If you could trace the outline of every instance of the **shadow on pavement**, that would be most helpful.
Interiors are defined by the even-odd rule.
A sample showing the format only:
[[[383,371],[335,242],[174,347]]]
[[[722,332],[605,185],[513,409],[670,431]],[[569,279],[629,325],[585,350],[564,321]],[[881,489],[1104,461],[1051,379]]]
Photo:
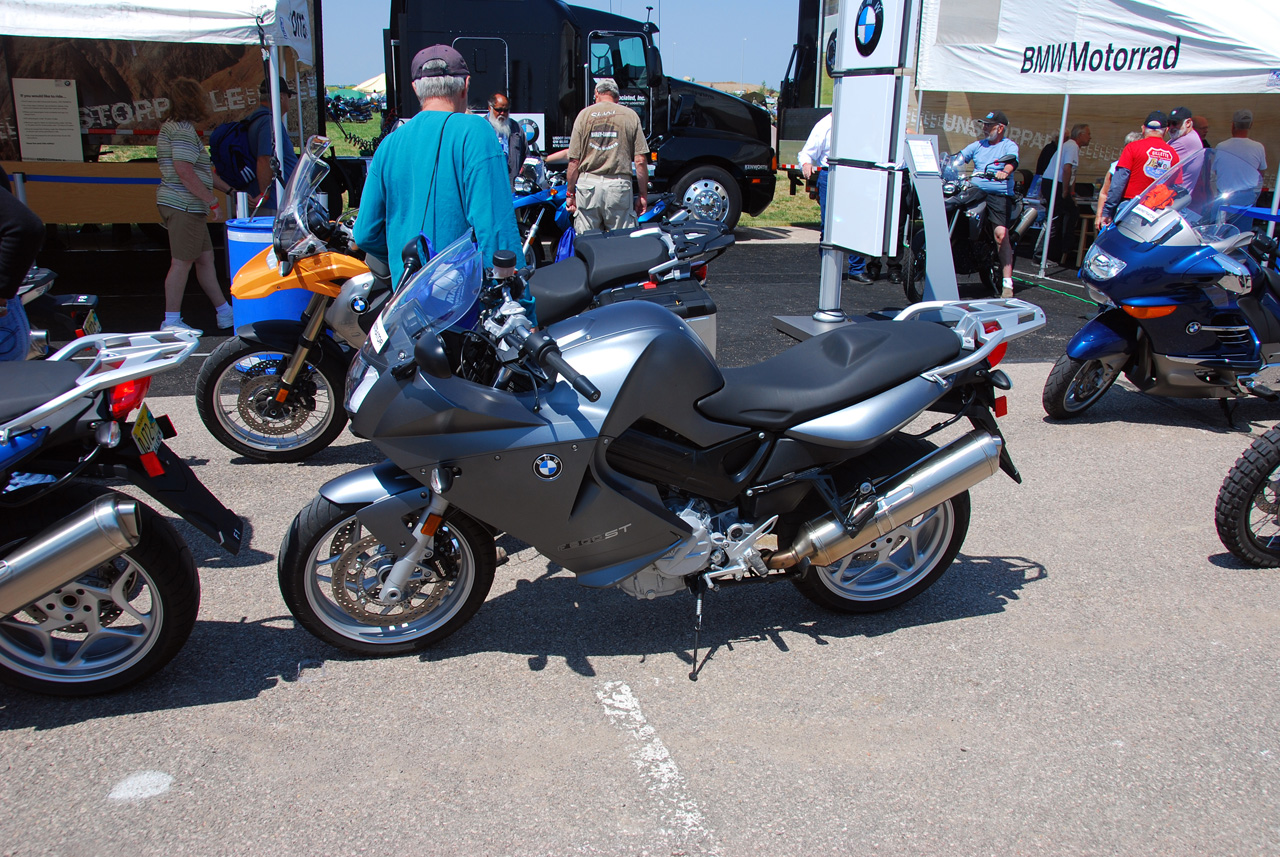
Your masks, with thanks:
[[[1221,434],[1248,434],[1253,426],[1265,431],[1280,420],[1280,406],[1258,398],[1242,398],[1231,404],[1233,426],[1229,424],[1217,400],[1189,398],[1181,399],[1150,395],[1116,384],[1090,409],[1066,422],[1043,416],[1044,423],[1051,425],[1069,424],[1074,425],[1102,424],[1122,422],[1128,424],[1194,428]]]

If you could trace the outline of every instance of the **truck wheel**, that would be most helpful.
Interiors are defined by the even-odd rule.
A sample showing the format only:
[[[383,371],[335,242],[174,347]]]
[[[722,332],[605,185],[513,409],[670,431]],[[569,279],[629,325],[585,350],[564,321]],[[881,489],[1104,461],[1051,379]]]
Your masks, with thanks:
[[[678,180],[674,187],[673,196],[677,203],[690,212],[695,218],[721,222],[731,229],[736,226],[742,211],[741,190],[730,174],[721,168],[712,166],[701,166],[689,171]]]

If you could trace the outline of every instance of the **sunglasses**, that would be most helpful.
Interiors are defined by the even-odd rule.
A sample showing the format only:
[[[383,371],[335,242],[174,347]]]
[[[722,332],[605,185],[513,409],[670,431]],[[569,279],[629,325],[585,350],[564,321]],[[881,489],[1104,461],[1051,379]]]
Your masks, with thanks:
[[[509,108],[502,108],[494,107],[492,112],[503,114],[509,114]]]

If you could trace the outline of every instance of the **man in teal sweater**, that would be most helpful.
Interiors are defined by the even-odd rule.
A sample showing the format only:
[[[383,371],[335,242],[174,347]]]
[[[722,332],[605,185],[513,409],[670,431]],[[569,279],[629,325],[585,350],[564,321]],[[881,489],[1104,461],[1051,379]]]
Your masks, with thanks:
[[[450,46],[436,45],[419,51],[412,64],[412,83],[422,111],[380,143],[371,163],[364,187],[353,239],[364,251],[388,263],[397,285],[403,273],[402,249],[420,233],[426,235],[437,253],[462,236],[474,232],[484,265],[490,265],[495,250],[509,250],[519,254],[521,245],[516,224],[505,157],[486,118],[465,113],[470,73],[461,55]]]

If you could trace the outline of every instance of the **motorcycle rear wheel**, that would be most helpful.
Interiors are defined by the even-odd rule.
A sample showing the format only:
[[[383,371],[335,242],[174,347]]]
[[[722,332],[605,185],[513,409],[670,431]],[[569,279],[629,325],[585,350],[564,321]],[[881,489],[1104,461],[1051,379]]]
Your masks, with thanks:
[[[234,336],[217,347],[204,362],[197,378],[196,399],[198,413],[211,434],[226,447],[248,457],[271,462],[291,462],[305,459],[330,445],[342,432],[349,418],[341,402],[347,366],[324,353],[313,354],[299,377],[289,401],[280,407],[274,402],[275,382],[290,360],[291,354]],[[267,411],[279,407],[279,415]]]
[[[822,607],[843,613],[872,613],[894,608],[916,597],[936,582],[953,562],[966,536],[970,520],[970,499],[967,490],[943,502],[832,565],[822,567],[810,565],[793,582],[803,595]],[[899,472],[937,448],[928,441],[900,434],[874,450],[878,472],[869,478],[877,479]]]
[[[1224,480],[1215,505],[1215,525],[1222,544],[1235,556],[1247,564],[1261,568],[1280,568],[1280,472],[1280,428],[1273,427],[1254,441],[1235,463]]]
[[[120,690],[162,669],[185,644],[197,619],[201,586],[189,548],[163,516],[139,502],[139,543],[132,549],[51,592],[19,612],[0,619],[0,681],[33,692],[66,697],[83,696]],[[74,482],[45,499],[23,507],[20,514],[10,513],[0,525],[0,557],[71,512],[99,496],[114,493],[102,486]]]
[[[1069,419],[1079,416],[1095,404],[1115,382],[1124,366],[1109,367],[1101,360],[1080,361],[1064,354],[1055,363],[1046,381],[1042,395],[1042,405],[1047,415],[1056,419]]]
[[[376,601],[380,586],[395,559],[396,554],[365,529],[356,516],[359,508],[339,506],[318,495],[295,519],[282,544],[278,564],[279,585],[286,604],[301,626],[327,643],[352,652],[380,657],[400,655],[422,650],[454,633],[478,611],[492,586],[497,554],[492,535],[478,522],[457,510],[451,510],[435,535],[435,557],[423,563],[406,586],[407,597],[389,608]]]

